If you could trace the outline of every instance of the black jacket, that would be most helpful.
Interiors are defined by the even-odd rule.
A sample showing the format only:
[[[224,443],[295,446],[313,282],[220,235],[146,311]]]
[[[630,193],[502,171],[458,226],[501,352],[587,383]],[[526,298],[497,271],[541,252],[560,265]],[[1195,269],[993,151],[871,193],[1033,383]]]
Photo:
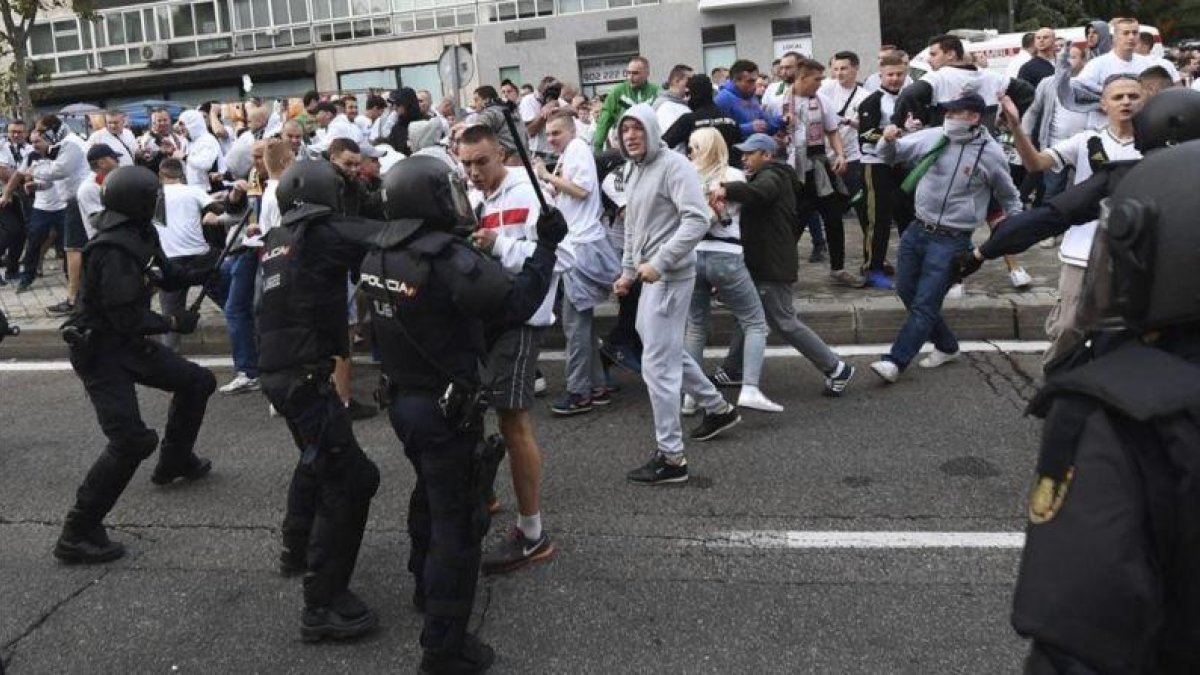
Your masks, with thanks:
[[[689,141],[691,134],[695,129],[709,127],[713,128],[720,132],[728,148],[731,166],[741,167],[741,153],[733,146],[741,140],[741,136],[737,121],[722,112],[713,101],[713,93],[711,84],[707,78],[702,76],[696,76],[689,80],[688,91],[688,103],[691,111],[683,115],[668,129],[662,130],[662,139],[668,148],[674,148]]]
[[[752,278],[757,282],[793,283],[797,281],[799,261],[797,247],[799,222],[797,196],[802,187],[793,169],[785,164],[772,161],[759,171],[751,175],[747,182],[726,183],[727,199],[742,204],[740,223],[745,262]]]

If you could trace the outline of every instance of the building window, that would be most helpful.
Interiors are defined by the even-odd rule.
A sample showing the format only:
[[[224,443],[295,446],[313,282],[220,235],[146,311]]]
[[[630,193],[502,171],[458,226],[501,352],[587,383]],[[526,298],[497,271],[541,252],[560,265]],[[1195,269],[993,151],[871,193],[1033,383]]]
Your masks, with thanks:
[[[417,90],[424,89],[429,91],[436,98],[441,96],[442,88],[440,77],[436,63],[428,63],[426,64],[408,65],[400,67],[399,77],[400,85]]]
[[[371,70],[343,73],[339,74],[339,91],[352,92],[374,90],[393,90],[397,88],[397,73],[395,68]]]
[[[810,17],[800,17],[788,19],[778,19],[772,21],[773,52],[775,58],[780,58],[785,52],[794,51],[808,57],[812,57],[812,26]]]
[[[630,59],[640,53],[639,38],[635,35],[608,39],[578,42],[576,48],[582,93],[590,98],[608,90],[625,79],[624,71]]]
[[[398,66],[392,68],[347,72],[339,74],[339,90],[353,92],[373,90],[394,90],[402,86],[417,90],[426,89],[435,97],[440,97],[442,88],[436,62]]]
[[[508,80],[514,83],[519,87],[522,83],[520,67],[518,66],[508,66],[499,68],[499,77],[498,82],[502,82]]]
[[[701,32],[701,38],[703,50],[704,74],[710,73],[716,68],[728,68],[737,59],[736,36],[736,27],[732,25],[704,27]]]

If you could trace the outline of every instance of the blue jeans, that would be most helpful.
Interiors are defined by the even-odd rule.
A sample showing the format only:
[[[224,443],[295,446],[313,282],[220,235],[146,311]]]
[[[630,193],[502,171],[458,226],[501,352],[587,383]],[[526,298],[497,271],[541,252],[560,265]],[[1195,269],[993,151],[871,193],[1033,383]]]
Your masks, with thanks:
[[[34,208],[31,212],[27,228],[28,236],[22,262],[23,268],[20,278],[20,285],[30,285],[36,279],[42,256],[42,248],[52,231],[57,233],[59,243],[63,241],[66,210],[46,211]]]
[[[896,279],[896,290],[909,313],[886,359],[893,362],[902,369],[908,366],[928,338],[939,351],[950,354],[957,353],[959,347],[957,339],[944,320],[940,312],[946,294],[953,282],[952,261],[956,254],[970,249],[971,243],[969,233],[958,236],[943,236],[926,232],[918,222],[907,227],[901,238]]]
[[[259,376],[257,342],[255,336],[254,300],[256,289],[255,285],[258,267],[258,259],[255,251],[228,257],[222,264],[222,277],[227,280],[228,286],[223,307],[235,369],[254,379]]]
[[[741,254],[700,250],[697,255],[696,282],[689,309],[689,319],[685,335],[685,348],[698,364],[703,364],[703,350],[707,341],[713,291],[714,287],[722,301],[735,317],[745,336],[742,361],[736,364],[744,384],[755,387],[759,386],[768,332],[768,327],[762,303]]]
[[[1065,169],[1058,172],[1047,171],[1042,174],[1043,186],[1042,204],[1064,191],[1068,186],[1072,174],[1070,170]]]

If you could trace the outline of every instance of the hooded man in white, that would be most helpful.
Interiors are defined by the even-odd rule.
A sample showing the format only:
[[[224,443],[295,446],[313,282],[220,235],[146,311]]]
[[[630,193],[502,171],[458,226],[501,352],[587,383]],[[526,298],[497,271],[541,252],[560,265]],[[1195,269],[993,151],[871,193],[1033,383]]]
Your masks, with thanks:
[[[198,186],[208,192],[210,183],[209,175],[214,172],[225,173],[227,168],[219,140],[208,131],[205,117],[199,110],[186,110],[178,117],[187,132],[188,140],[187,153],[185,161],[185,180],[187,184]]]

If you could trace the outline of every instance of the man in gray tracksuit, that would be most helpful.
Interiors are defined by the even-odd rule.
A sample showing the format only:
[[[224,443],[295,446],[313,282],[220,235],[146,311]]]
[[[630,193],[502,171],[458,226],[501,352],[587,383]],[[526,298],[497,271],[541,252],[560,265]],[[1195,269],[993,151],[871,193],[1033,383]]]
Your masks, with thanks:
[[[618,127],[620,149],[627,162],[624,168],[626,204],[622,276],[613,284],[616,295],[625,296],[639,278],[643,283],[635,326],[643,342],[642,373],[648,391],[655,420],[657,451],[646,464],[628,473],[629,481],[650,485],[683,482],[688,479],[681,428],[681,393],[690,394],[705,412],[704,421],[689,435],[693,440],[706,441],[740,422],[739,412],[724,399],[694,359],[684,350],[684,335],[695,275],[695,248],[709,228],[707,205],[698,174],[684,155],[669,151],[662,143],[654,109],[646,104],[635,105],[621,116]]]

